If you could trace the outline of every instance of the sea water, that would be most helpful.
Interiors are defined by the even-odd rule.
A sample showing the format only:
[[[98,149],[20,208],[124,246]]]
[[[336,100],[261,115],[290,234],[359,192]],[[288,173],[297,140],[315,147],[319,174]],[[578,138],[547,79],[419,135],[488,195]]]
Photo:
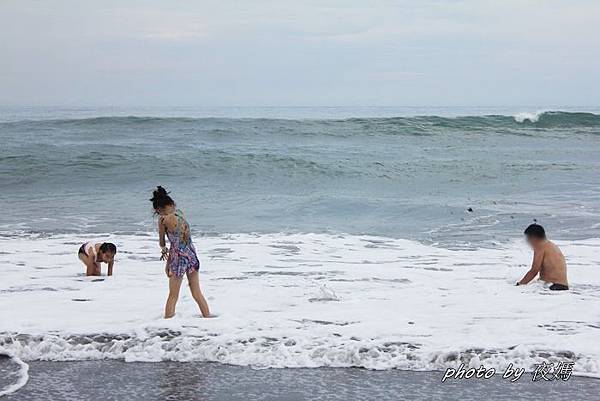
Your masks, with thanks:
[[[600,332],[599,262],[600,114],[577,112],[490,114],[435,110],[314,110],[286,109],[188,112],[91,110],[4,110],[0,124],[0,270],[0,349],[18,360],[118,359],[128,361],[213,361],[257,367],[363,367],[373,369],[433,370],[465,364],[503,369],[510,361],[529,370],[542,361],[575,360],[575,374],[600,376],[600,356],[596,341]],[[155,185],[165,186],[189,219],[202,264],[200,281],[217,318],[203,321],[189,295],[183,290],[176,318],[165,322],[161,317],[167,284],[157,245],[156,222],[148,200]],[[521,238],[523,229],[535,220],[542,224],[566,253],[572,291],[552,294],[541,284],[513,287],[528,268],[532,257]],[[114,278],[85,278],[76,254],[81,242],[110,240],[119,246]]]

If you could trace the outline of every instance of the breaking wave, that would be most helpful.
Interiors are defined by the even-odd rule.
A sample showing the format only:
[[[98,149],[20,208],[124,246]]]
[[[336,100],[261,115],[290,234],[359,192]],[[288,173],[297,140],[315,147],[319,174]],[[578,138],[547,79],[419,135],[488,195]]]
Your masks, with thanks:
[[[39,128],[70,129],[84,129],[98,127],[120,127],[125,130],[133,128],[158,127],[183,129],[188,128],[214,128],[213,133],[227,133],[233,126],[237,125],[254,128],[250,130],[260,134],[260,127],[286,127],[288,133],[302,135],[323,134],[322,126],[333,127],[337,125],[350,129],[366,124],[386,131],[393,127],[420,128],[437,126],[461,129],[478,129],[484,127],[495,128],[519,127],[519,124],[527,124],[545,128],[584,127],[600,127],[600,115],[588,112],[542,111],[535,112],[520,112],[513,115],[483,115],[450,117],[438,116],[383,117],[371,118],[319,119],[243,118],[199,117],[201,118],[185,117],[118,116],[105,116],[86,118],[31,120],[0,122],[0,129],[25,129],[29,130]],[[297,132],[293,130],[300,127],[305,128]],[[312,126],[305,129],[309,122]],[[403,133],[395,131],[392,133]]]
[[[8,334],[0,335],[0,346],[26,360],[69,361],[111,359],[129,362],[160,362],[165,361],[188,362],[214,362],[258,368],[355,367],[377,370],[401,369],[418,371],[442,370],[462,364],[473,367],[485,366],[499,371],[506,369],[509,363],[532,372],[538,363],[575,362],[575,375],[600,377],[600,362],[596,359],[569,351],[556,351],[516,345],[505,349],[468,347],[440,350],[433,350],[422,344],[388,340],[360,339],[355,337],[334,336],[309,338],[273,337],[222,338],[214,334],[195,335],[171,330],[144,330],[135,334],[112,335],[106,334],[76,335],[64,335],[46,334],[38,335]]]

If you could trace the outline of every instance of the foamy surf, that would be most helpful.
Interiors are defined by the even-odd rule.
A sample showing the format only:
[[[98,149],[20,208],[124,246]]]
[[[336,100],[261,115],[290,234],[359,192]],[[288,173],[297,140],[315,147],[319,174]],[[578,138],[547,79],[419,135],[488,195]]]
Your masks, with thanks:
[[[371,369],[438,370],[463,364],[504,369],[510,362],[531,371],[538,362],[575,361],[575,374],[600,377],[600,351],[597,346],[600,323],[598,315],[600,280],[597,274],[600,240],[559,242],[568,258],[571,292],[552,293],[539,283],[523,287],[513,286],[529,266],[531,256],[523,243],[516,241],[493,249],[449,250],[407,240],[353,235],[299,234],[237,234],[196,239],[202,263],[201,284],[217,317],[202,320],[187,290],[183,288],[176,318],[166,321],[160,318],[167,292],[167,283],[154,234],[111,238],[120,247],[114,277],[86,278],[76,256],[78,244],[85,239],[64,235],[45,237],[1,237],[3,281],[0,285],[0,346],[22,360],[54,360],[117,359],[127,361],[210,361],[261,368],[278,367],[361,367]]]
[[[17,370],[11,373],[13,374],[5,374],[5,376],[16,376],[16,380],[10,384],[4,387],[0,387],[0,397],[10,394],[14,393],[27,384],[29,377],[28,372],[30,366],[17,357],[11,352],[6,351],[3,347],[0,347],[0,357],[6,357],[10,358],[12,363],[16,365]]]

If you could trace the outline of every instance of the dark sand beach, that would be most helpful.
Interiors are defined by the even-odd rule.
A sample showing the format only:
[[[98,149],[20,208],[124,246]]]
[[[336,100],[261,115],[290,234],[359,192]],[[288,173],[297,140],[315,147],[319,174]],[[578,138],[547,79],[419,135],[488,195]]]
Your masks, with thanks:
[[[15,393],[2,398],[7,401],[83,400],[94,401],[123,400],[204,400],[208,401],[257,400],[480,400],[581,400],[591,401],[598,398],[600,391],[600,380],[573,376],[566,382],[532,382],[530,373],[524,374],[519,381],[512,383],[504,381],[499,374],[489,380],[479,379],[447,381],[441,384],[442,372],[374,371],[353,368],[275,369],[254,370],[250,368],[209,363],[126,363],[118,361],[82,361],[78,362],[30,362],[30,379],[27,385]]]

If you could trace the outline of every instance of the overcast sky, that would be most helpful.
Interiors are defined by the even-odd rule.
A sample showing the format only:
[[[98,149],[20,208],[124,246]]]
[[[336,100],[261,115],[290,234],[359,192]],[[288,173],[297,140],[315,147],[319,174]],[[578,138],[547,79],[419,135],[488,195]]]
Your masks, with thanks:
[[[495,0],[335,1],[329,0],[157,1],[59,1],[0,0],[0,105],[108,106],[281,106],[320,105],[343,106],[379,105],[400,106],[468,106],[545,105],[598,106],[600,102],[600,1],[596,0]]]

